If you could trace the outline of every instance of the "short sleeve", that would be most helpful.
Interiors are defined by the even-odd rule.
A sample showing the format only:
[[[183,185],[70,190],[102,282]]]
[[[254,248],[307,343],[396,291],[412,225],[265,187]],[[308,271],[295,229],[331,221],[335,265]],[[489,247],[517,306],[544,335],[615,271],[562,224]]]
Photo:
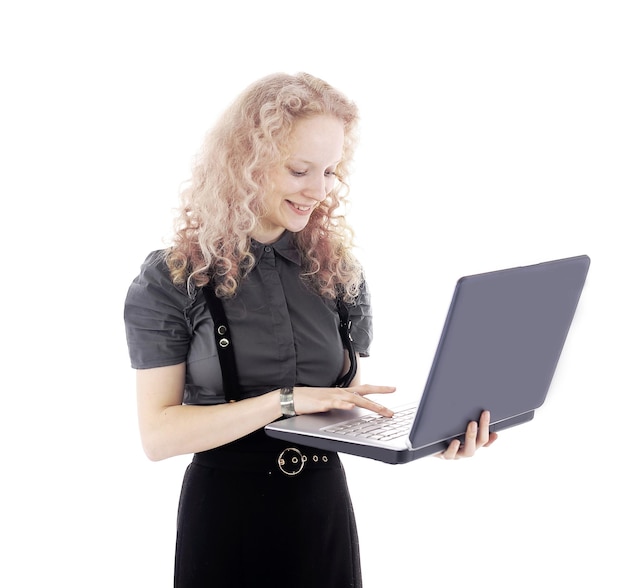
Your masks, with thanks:
[[[350,319],[352,323],[351,334],[355,350],[361,357],[368,357],[373,337],[373,321],[371,305],[370,293],[366,282],[364,282],[355,304],[348,307]]]
[[[138,369],[143,369],[175,365],[186,360],[190,343],[191,331],[187,318],[187,310],[193,301],[184,289],[176,287],[171,280],[161,251],[155,251],[150,254],[142,265],[139,275],[135,278],[129,288],[125,302],[124,317],[131,367]]]

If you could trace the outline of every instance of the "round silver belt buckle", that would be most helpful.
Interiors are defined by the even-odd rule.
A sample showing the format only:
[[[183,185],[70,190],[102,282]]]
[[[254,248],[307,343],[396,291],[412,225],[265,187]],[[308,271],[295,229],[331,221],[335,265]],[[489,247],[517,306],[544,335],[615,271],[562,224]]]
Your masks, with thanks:
[[[298,448],[290,447],[283,450],[278,457],[277,463],[281,472],[288,476],[294,476],[299,474],[303,469],[307,459]]]

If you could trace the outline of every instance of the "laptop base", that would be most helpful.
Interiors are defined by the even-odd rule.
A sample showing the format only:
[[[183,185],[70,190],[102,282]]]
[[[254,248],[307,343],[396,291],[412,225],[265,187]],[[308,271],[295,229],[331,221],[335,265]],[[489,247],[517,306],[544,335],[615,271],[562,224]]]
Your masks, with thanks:
[[[306,436],[302,435],[298,442],[299,444],[327,451],[332,451],[365,457],[393,465],[408,463],[417,459],[444,451],[452,440],[457,438],[463,441],[464,434],[423,447],[412,449],[387,449],[375,446],[361,444],[357,442],[342,441],[335,438],[330,439],[324,437]],[[531,410],[525,413],[490,424],[490,432],[497,432],[529,421],[533,419],[535,411]],[[291,433],[278,430],[266,429],[266,433],[271,437],[293,442]]]

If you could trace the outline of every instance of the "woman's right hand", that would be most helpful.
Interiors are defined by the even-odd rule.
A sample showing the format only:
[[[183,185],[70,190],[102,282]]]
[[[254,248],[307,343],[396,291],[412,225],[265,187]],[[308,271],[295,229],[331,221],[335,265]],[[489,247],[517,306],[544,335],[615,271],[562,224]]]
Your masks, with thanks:
[[[359,384],[345,388],[294,387],[294,406],[296,414],[307,414],[321,412],[326,412],[333,409],[351,409],[357,406],[367,409],[386,417],[391,417],[394,413],[388,408],[365,397],[370,394],[384,394],[393,393],[397,388],[390,386],[363,385]]]

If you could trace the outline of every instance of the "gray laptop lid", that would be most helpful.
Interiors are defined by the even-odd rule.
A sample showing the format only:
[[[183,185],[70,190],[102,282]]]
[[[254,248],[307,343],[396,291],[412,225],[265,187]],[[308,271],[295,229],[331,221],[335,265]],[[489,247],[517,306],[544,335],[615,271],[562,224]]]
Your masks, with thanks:
[[[416,447],[460,435],[465,429],[469,418],[477,420],[482,410],[489,409],[494,427],[501,421],[531,412],[544,403],[582,290],[590,261],[586,255],[561,260],[464,277],[458,281],[416,418],[410,434],[411,446]]]
[[[423,394],[416,389],[415,403],[419,405],[409,434],[388,444],[362,437],[349,439],[342,433],[331,433],[329,429],[363,414],[373,414],[361,409],[298,416],[273,422],[264,427],[269,435],[290,442],[377,459],[389,463],[405,463],[445,449],[452,438],[462,438],[469,421],[478,419],[484,409],[491,410],[491,431],[497,431],[529,421],[545,400],[584,285],[590,262],[589,257],[584,255],[554,261],[463,277],[457,282]]]

